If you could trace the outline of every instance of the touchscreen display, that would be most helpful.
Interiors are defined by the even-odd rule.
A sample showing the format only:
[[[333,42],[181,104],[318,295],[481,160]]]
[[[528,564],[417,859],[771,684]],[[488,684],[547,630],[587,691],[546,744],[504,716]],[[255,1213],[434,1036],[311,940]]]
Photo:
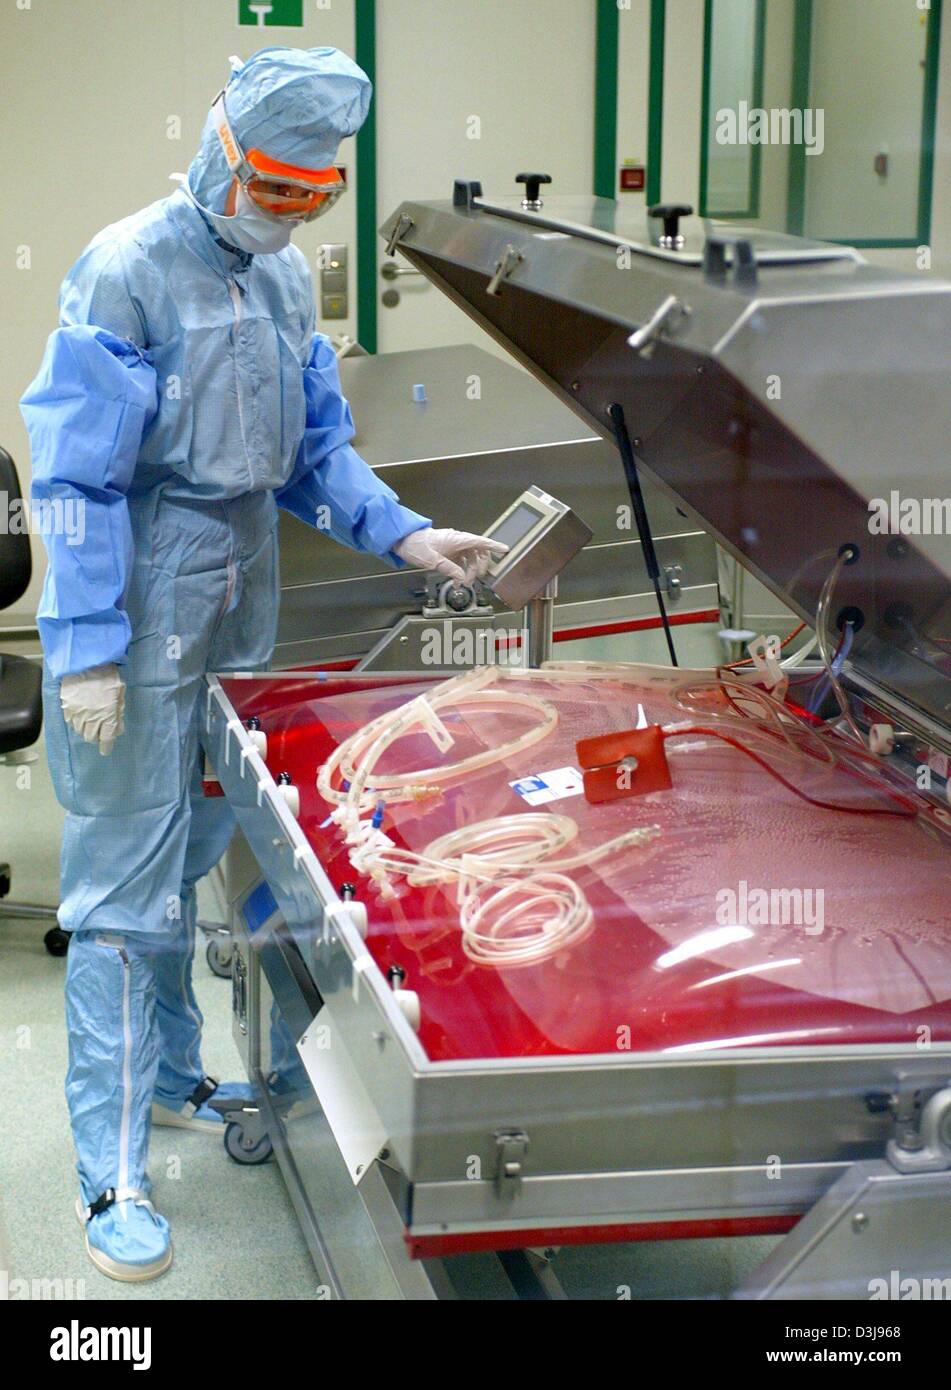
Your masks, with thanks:
[[[542,513],[525,503],[521,503],[490,532],[491,539],[511,547],[523,538],[543,517]]]

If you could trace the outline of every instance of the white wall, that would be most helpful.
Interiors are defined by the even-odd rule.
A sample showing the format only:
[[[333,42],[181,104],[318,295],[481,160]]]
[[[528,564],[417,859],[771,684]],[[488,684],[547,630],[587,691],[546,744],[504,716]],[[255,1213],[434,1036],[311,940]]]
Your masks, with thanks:
[[[378,202],[381,221],[405,199],[447,199],[457,177],[481,181],[486,196],[517,195],[516,175],[523,171],[547,172],[552,178],[552,194],[590,193],[593,181],[596,8],[593,0],[417,0],[378,0],[377,71]],[[396,308],[378,307],[379,351],[394,351],[467,342],[505,353],[436,287],[420,277],[405,277],[394,283],[402,301]],[[381,242],[377,266],[385,260]],[[378,295],[387,283],[377,278]]]
[[[703,58],[704,0],[668,0],[664,76],[662,201],[685,201],[699,208],[699,195]]]

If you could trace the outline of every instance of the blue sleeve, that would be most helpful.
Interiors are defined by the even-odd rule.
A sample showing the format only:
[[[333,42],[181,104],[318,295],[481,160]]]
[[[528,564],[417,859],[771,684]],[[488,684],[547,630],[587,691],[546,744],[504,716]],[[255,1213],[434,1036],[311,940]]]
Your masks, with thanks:
[[[156,411],[156,376],[141,350],[126,340],[91,324],[60,328],[51,335],[39,373],[20,401],[30,438],[33,475],[31,494],[33,511],[38,517],[50,563],[38,612],[38,624],[49,670],[56,679],[105,663],[123,661],[130,638],[130,625],[122,604],[132,557],[132,538],[126,495],[130,487],[144,429]]]
[[[402,564],[392,548],[412,532],[431,525],[430,520],[401,505],[396,494],[373,471],[351,446],[354,427],[349,405],[342,395],[336,357],[328,338],[317,333],[303,374],[306,403],[306,429],[291,479],[276,495],[277,504],[315,528],[325,530],[337,541],[353,549],[389,559],[395,565]]]
[[[67,275],[61,287],[59,305],[61,326],[91,325],[131,342],[144,349],[148,348],[147,305],[164,292],[158,280],[159,272],[146,253],[132,241],[117,240],[103,233],[89,245]]]

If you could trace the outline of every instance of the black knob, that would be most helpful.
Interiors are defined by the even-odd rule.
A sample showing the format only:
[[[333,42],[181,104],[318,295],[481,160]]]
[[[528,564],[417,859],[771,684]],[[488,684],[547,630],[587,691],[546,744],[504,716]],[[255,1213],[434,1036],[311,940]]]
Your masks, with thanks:
[[[680,218],[692,216],[694,209],[691,205],[660,204],[649,208],[649,216],[663,220],[665,238],[675,241],[680,235],[679,228]]]
[[[398,964],[394,964],[389,967],[387,974],[388,980],[392,987],[396,988],[403,984],[406,979],[406,972],[404,968]]]
[[[516,183],[524,183],[526,187],[526,201],[534,203],[539,201],[540,189],[542,185],[549,185],[553,182],[551,176],[543,173],[520,173],[516,179]]]

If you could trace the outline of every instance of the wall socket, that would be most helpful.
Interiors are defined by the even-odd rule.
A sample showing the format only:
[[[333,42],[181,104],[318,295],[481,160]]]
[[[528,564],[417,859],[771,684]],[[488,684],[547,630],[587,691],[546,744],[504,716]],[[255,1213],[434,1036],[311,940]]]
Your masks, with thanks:
[[[348,246],[341,244],[326,244],[319,247],[318,262],[321,269],[320,278],[321,315],[324,320],[335,320],[346,319],[349,315],[348,274]]]

